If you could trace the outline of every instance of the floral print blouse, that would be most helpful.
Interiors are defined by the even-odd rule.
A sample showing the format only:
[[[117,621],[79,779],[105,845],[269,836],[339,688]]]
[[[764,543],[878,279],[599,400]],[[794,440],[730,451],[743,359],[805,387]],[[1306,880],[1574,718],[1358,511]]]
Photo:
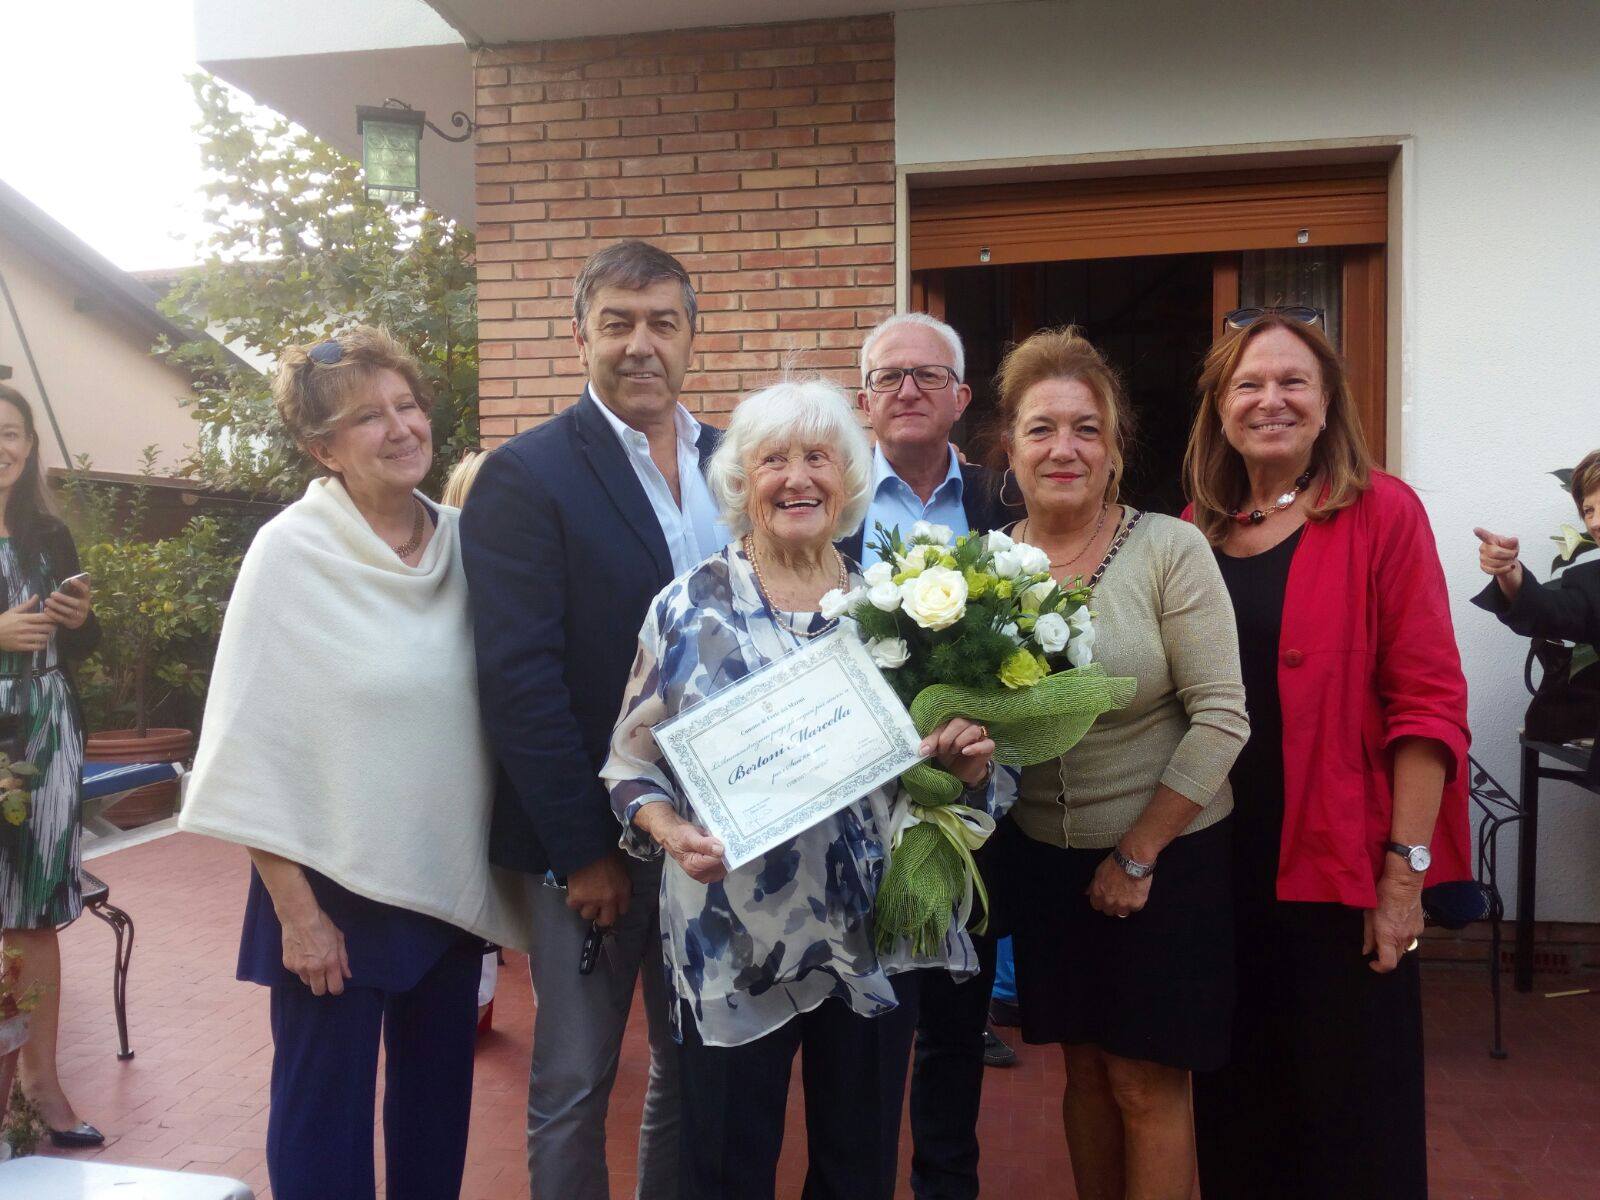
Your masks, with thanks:
[[[681,1040],[681,1006],[688,1004],[704,1044],[733,1047],[759,1038],[833,997],[869,1018],[896,1007],[888,976],[917,967],[947,968],[963,979],[977,971],[976,953],[965,929],[952,929],[938,955],[916,959],[904,940],[885,956],[875,951],[871,908],[886,865],[885,837],[900,790],[892,783],[865,795],[859,801],[710,885],[699,884],[669,857],[662,874],[660,918],[674,1035]],[[760,595],[749,560],[736,542],[668,585],[655,599],[646,619],[608,760],[601,772],[624,830],[620,845],[643,860],[663,854],[659,846],[631,822],[642,804],[665,800],[687,819],[696,818],[654,742],[653,727],[798,648],[804,640],[790,629],[824,628],[820,614],[770,612]],[[965,801],[1001,816],[1015,799],[1015,778],[1009,770],[995,769],[987,786],[969,793]],[[851,570],[851,586],[860,584],[859,572]]]

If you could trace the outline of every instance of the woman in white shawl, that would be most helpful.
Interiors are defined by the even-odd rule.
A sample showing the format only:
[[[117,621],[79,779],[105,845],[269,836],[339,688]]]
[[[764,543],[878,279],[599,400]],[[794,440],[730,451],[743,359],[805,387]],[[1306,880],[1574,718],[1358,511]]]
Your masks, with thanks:
[[[470,1108],[476,993],[484,940],[524,947],[522,877],[490,868],[486,851],[493,778],[479,724],[471,630],[457,542],[457,510],[430,504],[416,491],[433,459],[428,394],[414,361],[383,331],[364,327],[283,355],[274,385],[276,406],[290,434],[323,470],[302,498],[262,528],[246,555],[223,629],[199,750],[180,827],[246,845],[253,864],[237,975],[270,987],[274,1050],[266,1160],[277,1200],[374,1197],[373,1116],[380,1029],[386,1046],[385,1136],[388,1197],[455,1197],[460,1189]]]

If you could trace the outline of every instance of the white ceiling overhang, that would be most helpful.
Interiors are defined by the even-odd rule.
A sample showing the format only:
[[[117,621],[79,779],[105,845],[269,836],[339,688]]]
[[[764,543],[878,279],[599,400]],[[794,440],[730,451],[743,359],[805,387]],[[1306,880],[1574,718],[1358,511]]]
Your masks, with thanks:
[[[527,0],[427,0],[431,8],[473,46],[681,29],[777,23],[955,6],[975,0],[671,0]]]

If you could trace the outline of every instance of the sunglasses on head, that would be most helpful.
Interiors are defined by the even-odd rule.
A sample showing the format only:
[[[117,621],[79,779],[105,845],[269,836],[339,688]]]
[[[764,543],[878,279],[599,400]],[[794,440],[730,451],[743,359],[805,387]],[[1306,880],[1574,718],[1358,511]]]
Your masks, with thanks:
[[[1279,315],[1307,324],[1319,324],[1326,328],[1324,309],[1310,306],[1293,305],[1289,306],[1251,306],[1234,309],[1223,316],[1223,324],[1226,329],[1243,330],[1268,315]]]

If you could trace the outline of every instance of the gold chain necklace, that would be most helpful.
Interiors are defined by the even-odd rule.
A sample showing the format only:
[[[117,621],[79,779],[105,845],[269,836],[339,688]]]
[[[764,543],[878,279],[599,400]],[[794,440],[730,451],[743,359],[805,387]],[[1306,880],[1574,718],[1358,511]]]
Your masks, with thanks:
[[[1053,558],[1049,559],[1051,567],[1061,567],[1076,562],[1090,548],[1101,532],[1110,506],[1103,502],[1097,519],[1089,537],[1071,557],[1059,560]],[[1031,518],[1025,518],[1022,524],[1024,528],[1031,528]],[[1020,536],[1017,540],[1027,542],[1026,538]]]
[[[398,546],[391,546],[392,550],[403,560],[417,551],[422,541],[426,510],[422,503],[413,496],[413,500],[415,507],[415,517],[410,539]]]
[[[837,618],[826,623],[822,628],[814,630],[799,630],[779,616],[779,610],[773,600],[764,580],[752,535],[746,534],[742,541],[743,548],[752,567],[758,591],[774,622],[796,637],[810,639],[829,631],[838,624]],[[848,591],[848,572],[842,555],[834,547],[833,552],[838,563],[838,591]]]

